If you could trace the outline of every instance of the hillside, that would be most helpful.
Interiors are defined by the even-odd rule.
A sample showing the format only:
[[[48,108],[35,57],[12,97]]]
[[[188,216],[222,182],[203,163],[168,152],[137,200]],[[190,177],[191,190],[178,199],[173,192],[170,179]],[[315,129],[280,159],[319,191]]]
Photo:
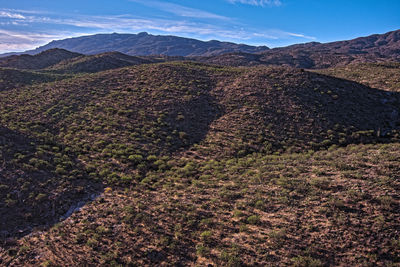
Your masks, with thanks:
[[[351,64],[347,66],[325,69],[316,71],[323,74],[340,78],[354,81],[365,85],[374,88],[378,88],[383,89],[389,91],[400,92],[400,63],[396,62],[386,62],[384,63],[369,63]]]
[[[373,140],[380,135],[385,135],[396,129],[398,122],[398,95],[394,93],[389,95],[385,92],[367,87],[360,84],[300,70],[279,67],[243,69],[224,68],[188,63],[145,65],[134,68],[125,68],[33,87],[28,90],[12,90],[2,94],[3,107],[12,105],[11,114],[18,114],[23,106],[24,117],[14,118],[16,122],[26,121],[26,115],[31,120],[48,124],[49,129],[64,129],[58,134],[65,135],[70,131],[82,136],[88,145],[121,131],[118,137],[124,142],[133,142],[137,148],[146,149],[149,154],[176,151],[182,146],[206,146],[205,151],[221,154],[249,153],[264,148],[273,151],[283,151],[287,149],[300,149]],[[89,129],[103,129],[104,135],[88,134]],[[85,117],[85,128],[79,126]],[[113,127],[113,123],[118,123],[118,130]],[[75,131],[69,128],[76,124]],[[111,140],[104,139],[105,144]],[[81,134],[78,129],[84,130]]]
[[[160,62],[175,61],[184,61],[185,57],[171,56],[143,56],[141,57],[131,56],[117,52],[109,52],[93,55],[84,55],[70,52],[66,50],[56,48],[45,51],[33,56],[26,54],[9,56],[0,59],[0,65],[6,67],[1,67],[1,74],[3,78],[3,84],[8,87],[13,84],[23,85],[25,83],[29,84],[31,78],[30,84],[41,77],[50,77],[50,74],[68,74],[89,73],[98,72],[111,69],[115,69],[128,66]],[[46,81],[42,78],[42,82]],[[52,75],[55,77],[58,75]]]
[[[5,68],[0,68],[0,91],[16,88],[22,87],[26,85],[29,85],[47,82],[64,79],[66,77],[62,75],[53,74],[49,73],[42,73],[24,70],[20,70]]]
[[[83,56],[61,62],[44,71],[86,72],[94,65],[93,73],[70,74],[57,81],[51,80],[14,87],[0,93],[0,211],[2,215],[0,238],[0,265],[12,266],[147,265],[174,265],[257,266],[285,265],[308,266],[341,265],[394,265],[400,263],[399,228],[399,164],[400,96],[396,88],[396,78],[391,78],[389,87],[379,86],[379,81],[396,73],[398,63],[365,65],[369,70],[380,69],[379,78],[367,75],[361,79],[345,80],[340,69],[309,71],[282,66],[226,67],[189,62],[148,63],[101,71],[103,62],[114,66],[114,62],[135,62],[136,58],[116,53],[108,53],[96,56]]]
[[[54,224],[74,205],[78,202],[89,198],[93,194],[101,189],[95,182],[85,178],[86,174],[78,164],[72,152],[63,149],[62,145],[52,140],[45,140],[46,133],[43,133],[42,140],[35,140],[19,132],[0,126],[0,156],[1,160],[0,175],[0,211],[2,217],[0,221],[1,236],[2,240],[10,236],[18,237],[28,234],[33,230]],[[60,168],[61,164],[66,167],[62,172]],[[37,130],[42,129],[37,124]]]
[[[399,229],[399,183],[398,179],[400,166],[398,160],[400,148],[398,143],[391,145],[357,145],[317,153],[285,154],[278,156],[256,154],[237,159],[221,160],[183,160],[170,163],[170,171],[151,171],[141,184],[122,188],[107,188],[104,194],[65,221],[44,232],[37,232],[6,246],[0,253],[1,264],[19,266],[56,265],[64,266],[79,265],[139,265],[143,266],[166,265],[268,266],[274,265],[313,266],[334,266],[395,265],[400,262]]]
[[[8,56],[9,57],[0,58],[0,67],[36,70],[43,69],[56,64],[64,60],[75,58],[82,55],[75,53],[62,49],[55,48],[57,49],[50,49],[42,52],[35,55],[28,55],[28,54]]]
[[[102,71],[112,69],[141,64],[152,63],[157,62],[157,60],[153,60],[149,58],[145,58],[129,56],[118,52],[108,52],[104,53],[90,56],[82,56],[75,58],[62,61],[55,65],[48,67],[47,70],[58,73],[79,73],[84,72],[89,73]]]
[[[194,39],[173,36],[153,35],[144,32],[136,34],[99,34],[53,41],[48,44],[31,51],[25,51],[30,54],[36,54],[49,49],[60,48],[83,54],[96,54],[115,51],[134,56],[156,55],[179,56],[209,56],[218,55],[230,52],[240,52],[238,51],[253,53],[259,52],[269,49],[264,46],[257,47],[248,45],[216,41],[217,40],[207,41],[202,41]]]
[[[381,34],[377,34],[366,37],[362,37],[351,40],[328,43],[318,43],[314,42],[310,43],[294,45],[280,48],[276,48],[261,52],[255,55],[247,53],[235,53],[205,58],[198,58],[201,62],[205,62],[214,64],[232,66],[276,65],[282,66],[282,65],[300,68],[315,69],[319,69],[352,64],[370,62],[400,61],[400,30]]]

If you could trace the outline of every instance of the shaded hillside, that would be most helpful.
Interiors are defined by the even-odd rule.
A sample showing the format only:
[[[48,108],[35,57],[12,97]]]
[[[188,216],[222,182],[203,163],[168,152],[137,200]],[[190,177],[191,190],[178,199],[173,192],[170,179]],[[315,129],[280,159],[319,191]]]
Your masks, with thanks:
[[[41,73],[28,71],[4,68],[0,68],[0,91],[9,89],[13,88],[22,87],[26,85],[29,85],[47,82],[64,79],[66,77],[61,75]]]
[[[27,69],[36,70],[43,69],[56,64],[64,60],[75,58],[82,55],[75,53],[71,52],[63,49],[50,49],[33,56],[27,54],[10,56],[8,57],[0,58],[0,67],[14,68],[19,69]]]
[[[390,94],[355,83],[335,78],[294,69],[279,67],[243,69],[238,76],[234,76],[230,79],[221,81],[213,92],[216,96],[224,111],[223,116],[212,122],[206,141],[211,147],[220,146],[221,152],[225,153],[234,147],[239,154],[262,150],[291,149],[317,148],[337,144],[346,144],[354,142],[373,140],[376,135],[386,134],[399,125],[398,107],[399,99],[397,94]]]
[[[247,67],[263,65],[261,58],[261,55],[248,53],[239,52],[237,53],[227,53],[222,55],[206,57],[193,57],[191,58],[192,60],[204,63],[225,66],[237,67],[242,66],[247,66]]]
[[[392,61],[400,61],[400,30],[381,34],[377,34],[366,37],[362,37],[351,40],[328,43],[318,43],[314,42],[310,43],[293,45],[288,47],[276,48],[261,52],[256,55],[242,53],[238,53],[198,59],[203,62],[231,66],[275,65],[283,65],[295,67],[312,69],[317,68],[327,68],[337,66],[343,66],[353,63]]]
[[[79,202],[88,198],[93,194],[100,191],[101,187],[87,178],[87,174],[83,172],[74,156],[73,152],[49,138],[45,128],[32,122],[31,126],[43,131],[41,140],[35,140],[25,135],[0,126],[0,212],[1,216],[0,223],[0,243],[4,242],[7,238],[29,234],[36,227],[49,226],[58,221],[68,210]]]
[[[26,52],[30,54],[35,54],[53,48],[60,48],[79,53],[86,54],[95,54],[116,51],[133,56],[154,55],[181,56],[207,56],[218,55],[230,52],[240,52],[238,51],[253,53],[259,52],[269,49],[264,46],[257,47],[241,44],[237,44],[233,43],[216,41],[202,41],[194,39],[173,36],[153,35],[143,32],[136,34],[99,34],[66,39],[62,40],[53,41],[48,44],[31,51]]]
[[[400,63],[388,62],[384,63],[372,63],[352,64],[347,66],[341,67],[332,68],[321,70],[317,70],[317,72],[328,75],[344,79],[355,81],[363,84],[370,87],[383,89],[389,91],[400,92]]]
[[[59,63],[46,69],[53,72],[62,73],[73,73],[88,72],[86,73],[96,72],[128,66],[157,62],[157,61],[149,58],[145,58],[129,56],[118,52],[111,52],[107,53],[99,54],[91,56],[82,56],[75,58],[62,61]]]

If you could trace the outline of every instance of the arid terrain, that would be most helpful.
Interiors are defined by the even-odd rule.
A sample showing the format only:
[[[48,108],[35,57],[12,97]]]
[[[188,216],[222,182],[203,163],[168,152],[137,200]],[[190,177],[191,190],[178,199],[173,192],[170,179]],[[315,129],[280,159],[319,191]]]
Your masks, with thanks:
[[[385,34],[326,44],[312,43],[281,48],[245,47],[226,43],[204,48],[202,42],[184,54],[124,53],[105,50],[98,53],[71,52],[55,46],[26,55],[11,55],[0,59],[0,266],[11,266],[400,266],[400,30]],[[77,39],[68,39],[58,43],[76,45]],[[112,35],[97,35],[93,38],[112,38]],[[164,51],[161,44],[158,48],[149,51]],[[133,37],[155,38],[144,34]],[[94,39],[86,38],[92,47]]]

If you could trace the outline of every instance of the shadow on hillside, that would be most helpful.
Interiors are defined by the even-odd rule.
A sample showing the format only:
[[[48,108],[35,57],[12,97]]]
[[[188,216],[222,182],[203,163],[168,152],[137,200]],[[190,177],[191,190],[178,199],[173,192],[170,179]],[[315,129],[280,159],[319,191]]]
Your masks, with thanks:
[[[315,81],[314,86],[318,87],[320,91],[324,92],[325,96],[321,97],[320,101],[322,105],[317,110],[328,122],[334,125],[340,124],[349,127],[353,127],[357,130],[374,130],[376,134],[383,136],[392,130],[399,129],[400,123],[400,118],[399,114],[400,110],[400,93],[396,92],[390,92],[378,89],[372,88],[356,82],[316,73],[310,73],[311,80]]]
[[[66,75],[53,75],[49,73],[43,73],[35,72],[27,70],[22,70],[7,68],[0,68],[0,92],[26,86],[35,84],[51,82],[64,79],[69,77]]]
[[[272,144],[272,151],[293,148],[300,150],[312,148],[317,149],[329,147],[334,144],[343,145],[359,143],[389,142],[397,139],[396,134],[400,129],[400,94],[395,92],[389,92],[369,87],[356,82],[297,69],[282,67],[258,67],[234,76],[215,77],[211,77],[208,89],[203,91],[189,101],[175,105],[172,115],[183,114],[184,120],[171,120],[169,124],[177,126],[178,130],[186,133],[190,146],[201,143],[207,136],[211,137],[221,135],[227,137],[234,136],[250,144],[245,148],[252,152],[262,151],[265,143]],[[219,146],[221,151],[238,149],[238,145],[233,138],[217,139],[212,145]],[[215,122],[215,126],[210,134],[210,125]],[[198,77],[207,77],[199,71]]]
[[[208,148],[212,150],[212,146],[217,147],[222,154],[229,150],[238,150],[241,143],[234,139],[242,140],[243,146],[247,153],[263,151],[265,144],[271,145],[270,152],[281,151],[303,151],[310,148],[317,149],[329,147],[334,144],[341,145],[360,143],[390,142],[398,140],[398,135],[400,128],[400,94],[395,92],[388,92],[366,86],[356,82],[297,69],[282,67],[256,67],[242,72],[234,76],[227,76],[224,81],[218,80],[218,87],[213,85],[209,97],[195,103],[190,103],[188,114],[197,114],[188,121],[188,127],[193,130],[188,132],[195,136],[192,144],[201,143],[207,135],[211,137],[215,136],[221,139],[211,140]],[[208,111],[209,117],[205,116],[203,109]],[[210,133],[210,127],[211,122],[214,126]],[[206,119],[204,123],[200,123],[202,119]],[[209,106],[217,108],[212,110]]]
[[[216,99],[209,94],[205,94],[194,98],[187,102],[182,104],[183,105],[176,106],[172,114],[175,116],[175,114],[181,114],[184,119],[180,120],[175,120],[169,123],[176,126],[179,131],[186,133],[187,145],[190,146],[199,143],[206,137],[209,131],[210,124],[215,120],[222,116],[221,108],[219,104]]]
[[[273,133],[271,143],[279,145],[283,144],[288,147],[292,144],[302,144],[302,148],[308,144],[315,148],[328,147],[333,144],[344,145],[358,143],[388,142],[397,138],[395,132],[400,130],[400,104],[400,93],[385,91],[368,87],[359,83],[316,73],[298,70],[281,68],[269,68],[254,79],[264,78],[264,82],[269,86],[275,84],[278,89],[265,90],[265,85],[254,82],[254,86],[248,81],[248,90],[252,90],[253,95],[257,94],[261,95],[263,99],[261,103],[263,115],[261,119],[264,125],[270,124],[269,131]]]
[[[47,142],[46,146],[17,132],[0,126],[0,215],[0,246],[12,245],[13,239],[27,235],[33,231],[47,228],[71,215],[76,208],[83,206],[85,202],[89,201],[102,192],[102,186],[88,179],[85,172],[79,165],[73,154],[65,152],[61,145]],[[60,171],[59,166],[60,153],[67,166],[64,172]],[[57,150],[57,154],[48,150],[50,144],[52,149]]]

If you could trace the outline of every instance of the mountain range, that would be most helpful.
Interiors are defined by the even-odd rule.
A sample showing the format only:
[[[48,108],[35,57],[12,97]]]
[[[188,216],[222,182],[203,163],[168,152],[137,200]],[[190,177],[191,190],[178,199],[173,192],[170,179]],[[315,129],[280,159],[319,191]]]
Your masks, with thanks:
[[[50,66],[63,60],[75,58],[79,56],[101,54],[113,52],[115,54],[108,54],[115,62],[119,66],[148,62],[154,62],[155,55],[163,55],[161,61],[178,60],[187,59],[207,63],[230,66],[283,65],[301,68],[314,69],[319,69],[337,66],[343,66],[353,63],[394,61],[400,61],[400,30],[378,34],[346,41],[340,41],[329,43],[318,43],[314,42],[270,49],[264,46],[259,47],[216,41],[203,42],[198,40],[172,36],[156,36],[145,33],[133,34],[99,34],[55,41],[31,51],[26,51],[26,55],[19,57],[6,57],[0,58],[0,66],[28,69],[41,69]],[[127,59],[128,56],[141,56],[143,58]],[[51,55],[46,50],[59,51]],[[98,56],[90,58],[94,60],[100,60]],[[98,68],[102,70],[110,68],[110,66]],[[56,48],[71,51],[51,50]],[[152,59],[143,57],[153,55]],[[28,55],[38,55],[33,57]]]
[[[203,62],[235,66],[273,65],[284,65],[302,68],[324,68],[336,66],[343,66],[352,63],[372,62],[393,61],[400,61],[400,30],[381,34],[376,34],[366,37],[362,37],[346,41],[340,41],[329,43],[318,43],[314,42],[302,44],[293,45],[286,47],[270,49],[256,54],[244,53],[233,53],[212,57],[202,58],[199,60]]]

